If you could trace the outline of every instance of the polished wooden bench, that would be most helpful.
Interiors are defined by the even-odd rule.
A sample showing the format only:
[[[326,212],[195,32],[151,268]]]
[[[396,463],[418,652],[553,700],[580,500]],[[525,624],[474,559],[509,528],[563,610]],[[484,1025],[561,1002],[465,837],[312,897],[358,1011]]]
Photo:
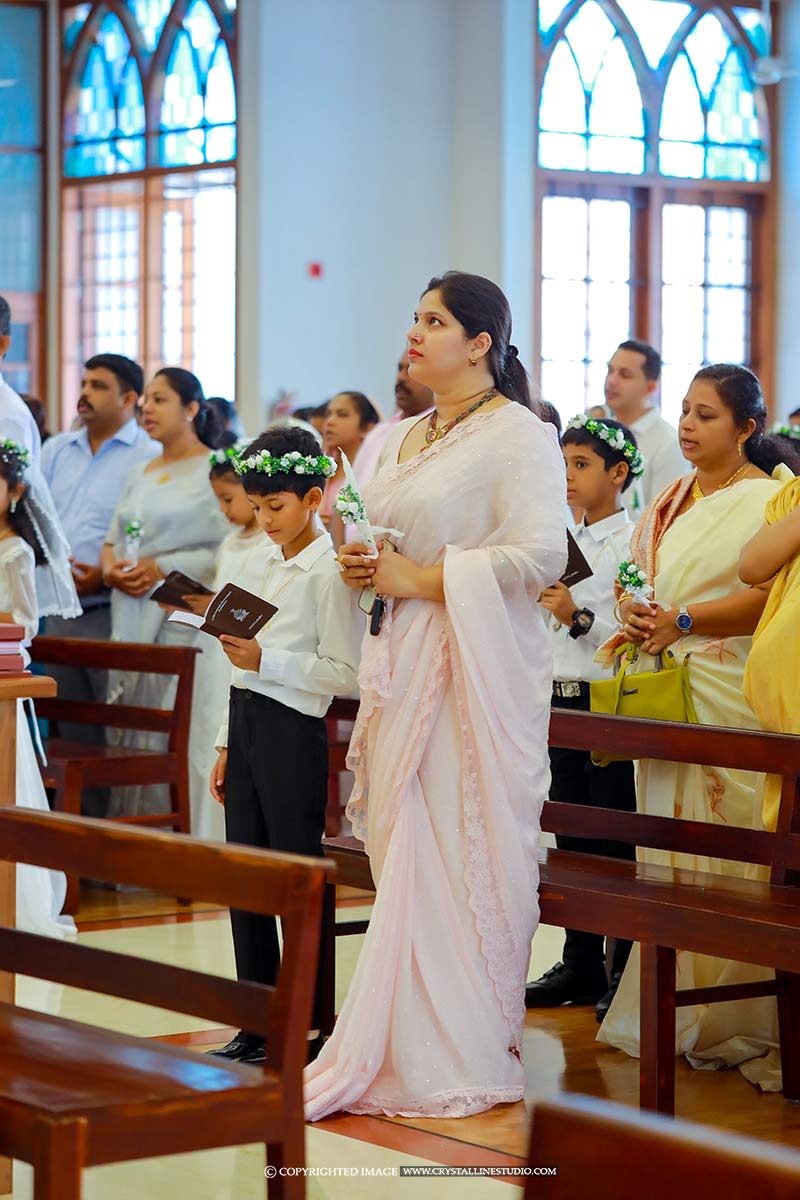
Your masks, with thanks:
[[[359,701],[351,698],[335,697],[326,715],[329,752],[328,785],[325,826],[326,836],[337,836],[341,833],[343,807],[341,797],[340,774],[346,770],[346,757],[349,744],[349,735],[358,711]],[[343,724],[346,730],[340,729]]]
[[[302,1079],[312,1007],[324,886],[334,869],[325,861],[205,842],[78,817],[0,807],[0,859],[71,870],[80,875],[150,888],[164,894],[178,890],[194,899],[282,917],[284,949],[277,987],[237,981],[0,926],[0,969],[184,1013],[265,1035],[267,1052],[264,1069],[233,1063],[152,1039],[129,1036],[6,1003],[0,1004],[0,1154],[34,1164],[36,1200],[80,1200],[83,1167],[253,1142],[266,1144],[268,1164],[277,1168],[305,1166]],[[296,1200],[305,1195],[303,1174],[271,1179],[268,1196]]]
[[[58,721],[164,734],[168,740],[165,750],[93,744],[64,740],[55,734],[44,741],[48,767],[43,771],[45,786],[54,790],[54,807],[59,811],[79,815],[82,790],[93,787],[164,784],[170,788],[170,807],[168,812],[111,818],[128,824],[164,826],[182,833],[190,833],[188,753],[195,657],[198,651],[196,647],[174,647],[84,639],[40,636],[31,643],[32,660],[47,665],[91,667],[106,670],[132,671],[177,677],[177,689],[172,709],[71,700],[58,697],[37,702],[37,714],[57,729]],[[80,879],[68,873],[64,911],[71,914],[78,910]]]
[[[542,830],[585,838],[604,838],[650,848],[768,866],[769,879],[762,881],[612,859],[554,849],[540,851],[540,902],[542,923],[632,939],[641,943],[640,1106],[666,1113],[674,1113],[675,1007],[777,995],[785,1097],[800,1101],[800,944],[800,739],[779,735],[554,710],[550,730],[551,745],[628,753],[632,756],[777,773],[784,778],[778,829],[776,833],[546,801],[542,815]],[[676,991],[676,952],[678,948],[776,969],[776,978],[755,984]],[[325,852],[338,866],[338,883],[375,891],[364,845],[353,838],[324,839]],[[329,929],[329,938],[365,930],[367,923],[350,921]],[[333,1024],[333,980],[325,977],[326,1033]]]
[[[594,1098],[567,1095],[535,1104],[528,1164],[531,1169],[557,1167],[558,1178],[529,1174],[526,1180],[524,1200],[536,1200],[549,1195],[565,1200],[671,1200],[704,1200],[718,1196],[730,1200],[794,1200],[800,1195],[800,1152],[683,1121],[674,1121]]]

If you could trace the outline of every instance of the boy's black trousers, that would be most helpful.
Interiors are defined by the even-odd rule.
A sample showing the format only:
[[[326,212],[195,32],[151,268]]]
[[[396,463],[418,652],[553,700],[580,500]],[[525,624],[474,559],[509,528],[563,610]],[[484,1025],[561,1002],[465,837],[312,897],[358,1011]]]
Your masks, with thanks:
[[[590,752],[550,747],[551,783],[549,796],[552,801],[607,808],[628,812],[636,812],[636,798],[633,763],[629,761],[612,762],[606,768],[592,765]],[[604,937],[600,935],[578,930],[566,930],[563,961],[588,987],[602,981],[605,970]],[[608,840],[586,839],[556,835],[557,846],[562,849],[635,861],[635,846]],[[622,973],[632,945],[628,940],[616,939],[611,957],[610,974]],[[587,684],[583,695],[576,697],[553,697],[553,706],[585,711],[590,709],[589,689]]]
[[[324,834],[328,771],[328,745],[325,718],[308,716],[258,692],[231,687],[227,768],[225,780],[225,814],[227,842],[321,858],[321,841]],[[276,918],[231,909],[231,920],[238,979],[273,985],[277,980],[280,958]],[[321,938],[312,1028],[320,1028],[320,998],[325,938]],[[333,901],[332,890],[326,886],[322,930]]]

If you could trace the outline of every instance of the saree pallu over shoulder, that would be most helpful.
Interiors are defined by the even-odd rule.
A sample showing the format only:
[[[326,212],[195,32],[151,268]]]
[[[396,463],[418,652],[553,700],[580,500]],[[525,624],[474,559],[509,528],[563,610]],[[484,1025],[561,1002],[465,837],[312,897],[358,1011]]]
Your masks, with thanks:
[[[313,1120],[337,1109],[455,1117],[521,1098],[525,1074],[513,1050],[520,1047],[530,943],[537,921],[539,813],[549,785],[547,738],[551,684],[550,642],[537,602],[542,589],[559,577],[565,565],[564,468],[554,434],[531,414],[511,404],[492,413],[476,414],[425,453],[398,466],[397,453],[413,421],[398,425],[387,448],[387,464],[365,491],[371,520],[406,531],[399,549],[421,565],[444,563],[445,605],[407,599],[389,603],[380,637],[365,637],[360,679],[362,701],[348,760],[357,780],[347,813],[367,847],[379,893],[350,992],[333,1036],[306,1075],[306,1115]]]

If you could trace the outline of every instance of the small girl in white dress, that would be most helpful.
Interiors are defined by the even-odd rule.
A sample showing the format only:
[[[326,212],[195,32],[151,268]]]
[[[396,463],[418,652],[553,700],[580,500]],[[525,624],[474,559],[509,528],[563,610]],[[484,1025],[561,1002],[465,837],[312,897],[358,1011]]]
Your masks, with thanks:
[[[29,456],[27,450],[8,440],[0,440],[0,622],[22,626],[27,644],[36,635],[39,617],[35,576],[36,565],[44,560],[44,554],[27,509],[22,503],[26,492],[25,473]],[[60,915],[66,891],[66,881],[63,873],[20,862],[16,868],[17,927],[28,932],[58,937],[76,933],[72,917]],[[22,700],[17,700],[16,805],[48,812],[49,807],[38,767]]]
[[[214,584],[217,590],[230,581],[250,591],[259,592],[267,567],[268,541],[255,520],[254,511],[233,465],[237,451],[250,444],[250,439],[244,439],[233,446],[210,453],[210,482],[224,517],[234,527],[220,545]],[[218,641],[204,634],[197,642],[202,652],[196,660],[193,721],[196,728],[202,722],[202,734],[194,738],[194,751],[203,761],[192,764],[208,780],[217,757],[215,742],[222,712],[227,710],[232,666]],[[193,835],[205,839],[225,841],[224,810],[206,789],[201,793],[192,792],[191,830]],[[194,612],[202,616],[210,603],[208,595],[183,597]]]

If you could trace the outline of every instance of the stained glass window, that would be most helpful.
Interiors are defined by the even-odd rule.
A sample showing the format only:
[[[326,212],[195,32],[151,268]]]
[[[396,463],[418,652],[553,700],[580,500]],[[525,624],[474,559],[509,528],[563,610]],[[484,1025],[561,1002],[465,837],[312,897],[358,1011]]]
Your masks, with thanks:
[[[544,168],[639,174],[647,169],[669,176],[757,181],[768,179],[769,167],[765,100],[750,71],[753,58],[767,49],[767,34],[761,14],[744,8],[728,10],[743,28],[737,43],[717,15],[680,0],[584,0],[579,5],[540,0],[541,59],[543,68],[539,113],[539,165]]]
[[[596,0],[587,0],[566,27],[563,37],[555,47],[544,77],[540,108],[539,161],[541,166],[640,173],[644,170],[644,127],[639,87],[627,52],[613,25]]]
[[[97,0],[67,8],[64,21],[65,60],[71,73],[65,110],[65,173],[69,178],[136,172],[150,165],[187,166],[229,161],[236,157],[236,99],[229,40],[233,35],[236,0],[193,0],[187,5],[176,0]],[[147,128],[145,97],[150,111],[158,116],[156,128]],[[181,22],[167,20],[176,9],[182,16]]]

